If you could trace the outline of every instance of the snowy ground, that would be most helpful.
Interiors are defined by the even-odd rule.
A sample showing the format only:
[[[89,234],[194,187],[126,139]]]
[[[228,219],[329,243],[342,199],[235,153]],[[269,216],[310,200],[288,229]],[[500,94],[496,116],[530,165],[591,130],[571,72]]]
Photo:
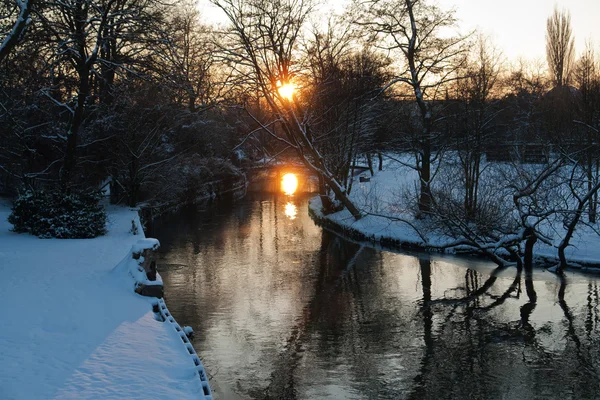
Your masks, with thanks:
[[[370,182],[359,182],[359,177],[355,177],[350,197],[354,203],[363,211],[371,214],[356,221],[346,209],[326,217],[337,224],[354,229],[376,241],[387,238],[422,247],[450,242],[450,238],[445,238],[428,232],[428,228],[419,220],[415,220],[413,208],[406,205],[411,201],[410,192],[415,193],[418,182],[418,176],[415,170],[406,165],[415,163],[409,156],[394,156],[395,160],[385,158],[383,171],[375,171],[375,176],[371,177],[368,171],[364,172],[359,176],[370,177]],[[566,250],[566,255],[570,261],[589,265],[600,266],[600,236],[589,227],[581,226],[571,241],[572,246]],[[554,247],[538,242],[535,249],[535,255],[553,259],[557,258],[557,251],[556,247],[559,243],[562,225],[558,223],[553,226],[544,227],[547,235],[555,238]],[[310,201],[310,208],[314,211],[320,213],[321,203],[320,198],[316,197]],[[392,216],[396,221],[381,217],[376,215]]]
[[[9,203],[0,199],[0,294],[3,306],[0,328],[0,399],[204,399],[202,384],[191,351],[175,328],[176,322],[158,322],[152,310],[154,299],[141,297],[133,292],[132,280],[113,270],[143,234],[136,236],[131,233],[132,220],[139,224],[136,212],[121,208],[109,208],[108,234],[102,238],[73,240],[39,239],[33,236],[13,233],[7,219],[10,212]]]

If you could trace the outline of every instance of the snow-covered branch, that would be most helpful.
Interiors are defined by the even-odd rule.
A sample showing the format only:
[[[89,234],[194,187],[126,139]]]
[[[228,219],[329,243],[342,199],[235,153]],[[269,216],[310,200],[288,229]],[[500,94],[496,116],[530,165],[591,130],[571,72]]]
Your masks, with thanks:
[[[22,36],[29,22],[29,15],[30,15],[34,5],[34,0],[14,0],[14,2],[19,11],[16,19],[11,30],[0,44],[0,63],[5,59],[21,39]]]

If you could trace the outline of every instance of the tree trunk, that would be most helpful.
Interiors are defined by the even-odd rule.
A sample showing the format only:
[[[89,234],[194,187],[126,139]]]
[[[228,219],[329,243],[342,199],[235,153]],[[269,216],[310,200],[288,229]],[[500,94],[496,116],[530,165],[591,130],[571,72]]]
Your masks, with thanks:
[[[77,100],[67,132],[67,143],[61,177],[61,185],[66,192],[69,192],[76,164],[76,154],[78,139],[78,134],[84,118],[87,99],[90,93],[90,72],[92,67],[97,59],[97,52],[88,53],[86,49],[86,43],[88,23],[88,13],[84,0],[76,0],[73,7],[73,50],[72,60],[75,65],[77,76],[79,82],[77,96]],[[103,32],[105,20],[104,19],[98,29]]]
[[[328,174],[322,174],[323,178],[325,182],[333,191],[337,199],[341,201],[342,203],[348,210],[356,220],[360,219],[362,216],[360,212],[356,207],[349,199],[346,194],[335,179]],[[319,174],[318,170],[313,170]]]
[[[360,219],[362,216],[359,210],[349,199],[345,191],[333,176],[328,170],[321,155],[313,145],[305,126],[301,125],[298,121],[291,122],[285,118],[282,125],[287,136],[293,143],[297,143],[296,150],[298,155],[305,165],[323,179],[325,184],[333,191],[336,197],[348,210],[356,220]],[[275,107],[273,111],[281,114]],[[293,115],[295,116],[294,111],[290,110]],[[304,153],[308,150],[308,155]]]
[[[421,167],[419,172],[420,182],[419,211],[423,214],[428,214],[431,210],[431,201],[432,201],[430,184],[431,176],[431,144],[428,136],[428,133],[422,142],[422,152]]]
[[[418,171],[420,180],[419,210],[421,215],[429,213],[431,209],[432,198],[431,193],[431,161],[432,145],[431,140],[432,118],[431,111],[424,97],[419,76],[419,71],[416,64],[416,49],[418,37],[417,25],[413,10],[414,3],[409,0],[405,0],[405,4],[408,11],[411,24],[411,35],[406,52],[406,56],[409,70],[411,75],[410,82],[414,92],[416,101],[420,112],[423,125],[423,129],[422,136],[419,141],[420,147],[419,151],[421,156],[421,166]]]
[[[188,104],[187,106],[190,113],[194,113],[196,110],[196,97],[197,97],[192,87],[187,90],[188,94]]]
[[[372,157],[370,153],[367,153],[367,158],[368,166],[370,173],[371,176],[374,176],[373,163]]]
[[[133,153],[130,162],[129,172],[130,176],[129,181],[130,179],[129,185],[128,202],[130,207],[134,207],[137,205],[138,197],[139,186],[138,179],[138,169],[139,165],[138,163],[138,159]]]
[[[76,164],[76,153],[78,141],[78,133],[84,118],[85,106],[86,101],[89,94],[89,75],[85,63],[78,67],[79,87],[76,105],[73,114],[67,133],[67,143],[61,177],[61,184],[64,190],[69,192]]]
[[[533,252],[534,246],[537,241],[537,237],[534,232],[532,228],[527,228],[526,234],[526,238],[524,259],[524,263],[526,290],[528,296],[531,302],[535,302],[537,296],[533,286],[532,278],[533,258]]]
[[[326,186],[322,176],[318,175],[319,185],[319,193],[322,204],[323,209],[325,213],[329,213],[333,210],[333,205],[328,195]]]
[[[587,157],[587,163],[586,167],[587,171],[587,180],[588,192],[590,192],[594,185],[594,163],[598,161],[594,159],[593,154],[595,147],[593,141],[591,130],[588,127],[588,139],[586,155]],[[588,218],[590,223],[596,223],[596,204],[594,196],[589,200],[589,213]]]
[[[352,189],[354,180],[353,179],[355,175],[356,160],[356,156],[352,161],[350,172],[350,176],[347,193],[350,194]]]
[[[100,81],[99,100],[101,104],[110,105],[114,102],[113,88],[115,76],[115,69],[114,65],[118,64],[117,57],[116,39],[114,37],[114,28],[110,27],[104,27],[104,37],[109,38],[100,49],[101,58],[109,63],[102,63],[100,67]]]

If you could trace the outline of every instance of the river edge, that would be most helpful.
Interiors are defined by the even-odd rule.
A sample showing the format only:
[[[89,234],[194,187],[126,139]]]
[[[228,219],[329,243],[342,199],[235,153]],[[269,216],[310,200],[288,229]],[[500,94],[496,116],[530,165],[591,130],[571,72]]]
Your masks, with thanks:
[[[107,206],[107,235],[92,239],[40,239],[33,236],[11,232],[7,219],[11,207],[4,199],[0,204],[0,290],[8,306],[0,336],[0,353],[3,361],[0,370],[0,398],[70,398],[85,399],[150,398],[213,399],[205,372],[195,351],[161,299],[141,296],[135,293],[132,278],[121,273],[118,266],[132,263],[131,252],[140,239],[145,239],[139,218],[139,210],[123,207]]]
[[[410,234],[405,231],[399,236],[379,234],[363,230],[353,225],[358,225],[353,218],[348,218],[349,214],[345,209],[331,214],[325,215],[322,211],[321,197],[317,195],[309,199],[308,206],[308,214],[316,224],[345,238],[355,242],[368,243],[370,246],[384,250],[395,251],[417,251],[459,255],[451,251],[441,251],[428,246],[416,235],[410,237]],[[569,270],[595,274],[600,274],[600,259],[596,260],[578,260],[569,265]],[[534,262],[537,267],[548,270],[555,266],[559,261],[558,257],[552,257],[547,255],[534,253]],[[466,256],[487,259],[485,256],[473,254],[472,255],[460,254],[462,256]]]
[[[142,202],[137,205],[138,213],[142,228],[144,228],[144,232],[151,231],[154,219],[158,218],[164,215],[175,213],[184,207],[208,204],[216,200],[228,199],[235,201],[242,199],[248,192],[249,181],[244,174],[242,178],[234,184],[228,187],[216,186],[214,191],[210,194],[197,196],[193,200],[181,203],[169,203],[161,205],[155,205]]]
[[[193,363],[194,373],[201,383],[201,391],[198,395],[198,399],[207,400],[213,400],[213,395],[208,378],[208,375],[198,354],[192,343],[191,338],[193,334],[193,327],[186,326],[182,327],[168,309],[163,295],[161,298],[151,297],[152,311],[155,315],[155,319],[170,328],[177,336],[180,340],[175,340],[176,343],[182,343],[184,346],[181,353]],[[122,261],[114,267],[115,272],[120,266],[128,264],[132,267],[137,267],[140,263],[133,261],[131,256],[135,249],[141,242],[154,241],[159,246],[151,248],[156,251],[160,245],[159,239],[151,238],[147,238],[141,218],[142,214],[142,209],[138,207],[133,209],[137,211],[137,218],[132,220],[132,231],[141,232],[142,239],[132,246],[132,248]],[[164,288],[164,282],[158,271],[155,271],[157,279],[155,280],[160,282],[160,286]],[[233,187],[225,193],[239,191],[241,187]],[[244,182],[243,189],[245,195],[245,190],[248,182]],[[142,279],[148,278],[144,272]],[[143,282],[134,282],[136,286]],[[137,226],[134,230],[133,225]]]

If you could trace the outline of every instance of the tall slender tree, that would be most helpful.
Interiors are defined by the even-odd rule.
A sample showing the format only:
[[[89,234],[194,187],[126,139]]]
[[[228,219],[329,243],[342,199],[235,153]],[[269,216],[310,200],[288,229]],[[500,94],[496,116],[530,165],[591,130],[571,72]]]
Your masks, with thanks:
[[[546,55],[548,64],[554,85],[558,87],[568,84],[570,80],[575,57],[574,40],[571,24],[571,16],[569,11],[564,9],[560,11],[556,6],[553,13],[547,20],[546,39]]]

